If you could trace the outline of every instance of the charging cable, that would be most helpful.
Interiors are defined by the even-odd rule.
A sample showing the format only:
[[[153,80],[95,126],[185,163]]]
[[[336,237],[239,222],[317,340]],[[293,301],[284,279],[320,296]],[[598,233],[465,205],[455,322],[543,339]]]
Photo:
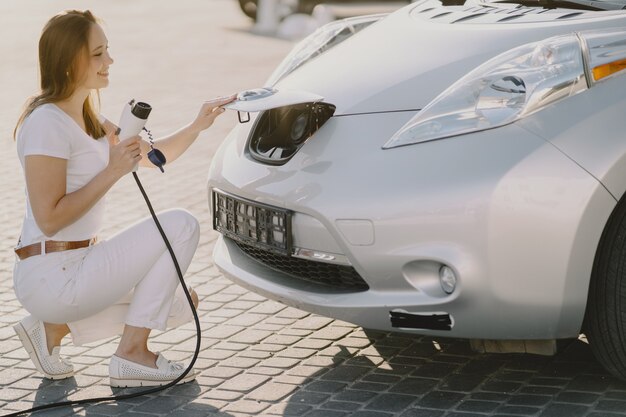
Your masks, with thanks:
[[[174,264],[179,280],[193,314],[196,328],[196,345],[193,357],[185,371],[178,377],[174,380],[164,385],[138,392],[128,394],[105,397],[101,397],[59,402],[33,407],[33,408],[12,413],[0,417],[12,417],[43,410],[67,406],[71,406],[125,400],[158,392],[169,388],[175,385],[185,377],[191,370],[196,361],[199,354],[201,339],[201,332],[199,319],[190,294],[184,282],[183,275],[173,250],[165,233],[162,228],[149,199],[142,185],[136,172],[132,172],[133,176],[149,209],[151,215],[161,235]]]

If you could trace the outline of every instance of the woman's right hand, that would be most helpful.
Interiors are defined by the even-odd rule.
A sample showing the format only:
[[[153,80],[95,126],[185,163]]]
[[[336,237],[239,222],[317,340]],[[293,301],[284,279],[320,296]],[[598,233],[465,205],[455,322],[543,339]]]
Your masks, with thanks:
[[[120,178],[126,174],[134,170],[138,162],[142,159],[140,143],[141,143],[141,137],[137,135],[121,141],[116,140],[114,145],[110,146],[109,158],[109,162],[107,169],[116,176]]]

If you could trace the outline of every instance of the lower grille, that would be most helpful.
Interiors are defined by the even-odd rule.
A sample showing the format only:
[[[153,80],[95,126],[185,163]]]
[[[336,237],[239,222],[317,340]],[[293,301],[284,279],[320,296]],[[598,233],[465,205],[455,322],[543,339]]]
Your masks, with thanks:
[[[358,291],[365,291],[370,288],[353,267],[319,262],[277,254],[235,241],[237,245],[246,255],[268,267],[275,270],[286,274],[296,279],[320,285],[337,290],[357,292]]]

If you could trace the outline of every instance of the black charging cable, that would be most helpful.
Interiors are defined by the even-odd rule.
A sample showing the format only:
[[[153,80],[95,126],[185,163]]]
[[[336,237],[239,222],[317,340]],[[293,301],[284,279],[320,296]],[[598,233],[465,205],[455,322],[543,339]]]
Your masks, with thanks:
[[[162,228],[149,199],[142,185],[136,172],[133,172],[133,176],[149,209],[151,215],[158,229],[171,256],[182,287],[193,314],[196,328],[196,347],[193,357],[185,371],[178,377],[174,380],[164,385],[133,393],[106,397],[89,398],[80,400],[64,401],[33,407],[33,408],[12,413],[0,417],[11,417],[43,410],[67,406],[71,406],[125,400],[141,396],[152,394],[169,388],[175,385],[185,377],[191,370],[196,361],[199,354],[201,339],[201,332],[199,319],[189,292],[184,282],[183,275],[173,250],[165,233]]]

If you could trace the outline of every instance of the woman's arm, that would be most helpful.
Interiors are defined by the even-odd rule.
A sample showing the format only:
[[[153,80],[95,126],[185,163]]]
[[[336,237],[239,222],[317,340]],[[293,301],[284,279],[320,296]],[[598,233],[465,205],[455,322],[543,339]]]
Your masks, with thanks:
[[[91,209],[122,176],[131,171],[135,163],[141,159],[139,142],[140,138],[135,136],[112,147],[110,151],[109,164],[89,182],[83,187],[71,193],[66,193],[67,159],[41,155],[29,155],[25,157],[25,175],[30,203],[36,223],[46,236],[52,236],[65,227],[73,223]]]
[[[234,100],[236,95],[226,97],[222,97],[205,102],[201,107],[194,121],[170,135],[154,142],[154,147],[159,149],[165,156],[168,163],[172,162],[185,152],[202,131],[210,127],[214,122],[217,117],[225,111],[222,106]],[[142,154],[147,154],[150,150],[149,144],[144,141],[142,144]],[[139,165],[154,167],[146,157]]]
[[[231,96],[221,97],[204,103],[194,121],[168,136],[154,141],[154,147],[159,149],[165,156],[168,163],[172,162],[185,152],[188,148],[195,140],[201,132],[211,126],[216,118],[225,111],[220,107],[234,100],[236,95]],[[108,120],[105,119],[103,124],[109,140],[112,145],[117,143],[117,126]],[[151,149],[149,143],[143,140],[141,142],[141,153],[144,157]],[[145,157],[139,164],[140,166],[154,168],[155,166]]]

